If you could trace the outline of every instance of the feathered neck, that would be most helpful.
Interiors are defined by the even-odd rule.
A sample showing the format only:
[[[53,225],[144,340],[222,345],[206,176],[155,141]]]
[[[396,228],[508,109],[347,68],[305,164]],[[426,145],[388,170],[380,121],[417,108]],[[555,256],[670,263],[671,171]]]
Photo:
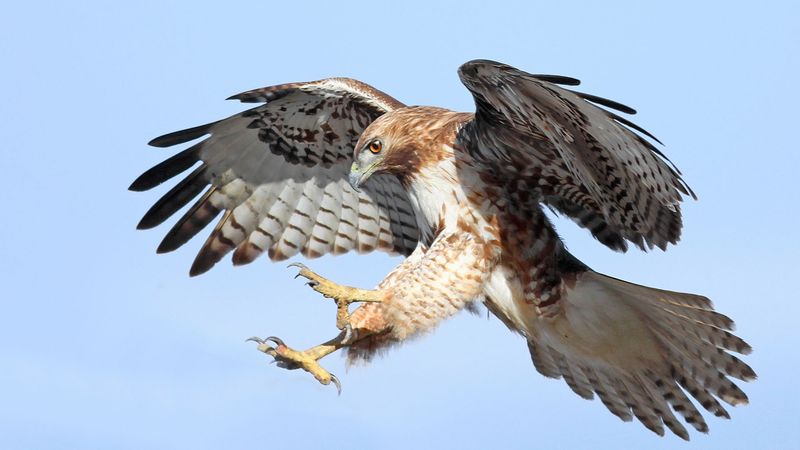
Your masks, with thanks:
[[[415,214],[423,243],[430,244],[439,233],[456,226],[458,219],[458,205],[467,200],[456,170],[452,147],[448,145],[442,145],[439,150],[441,158],[434,163],[428,164],[409,174],[404,181],[404,185],[411,201]]]

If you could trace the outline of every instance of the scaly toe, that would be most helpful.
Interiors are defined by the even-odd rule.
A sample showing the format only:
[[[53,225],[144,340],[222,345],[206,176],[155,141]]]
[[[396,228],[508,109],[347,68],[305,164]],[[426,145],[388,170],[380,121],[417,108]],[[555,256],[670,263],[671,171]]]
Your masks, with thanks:
[[[274,363],[279,367],[289,370],[302,369],[308,372],[322,384],[327,385],[333,383],[337,388],[337,392],[341,393],[341,384],[338,378],[328,372],[318,364],[318,357],[312,352],[295,350],[287,346],[281,338],[271,336],[264,339],[255,337],[248,339],[259,343],[258,349],[274,358]],[[267,344],[269,343],[275,344],[275,348]]]

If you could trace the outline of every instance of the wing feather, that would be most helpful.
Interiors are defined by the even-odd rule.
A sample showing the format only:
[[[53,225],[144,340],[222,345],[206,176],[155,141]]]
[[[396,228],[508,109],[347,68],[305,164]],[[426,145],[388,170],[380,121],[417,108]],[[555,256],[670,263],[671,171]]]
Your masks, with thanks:
[[[136,227],[139,229],[149,229],[158,226],[196,197],[207,185],[206,176],[206,171],[207,167],[203,165],[194,170],[191,174],[182,180],[157,201],[145,214]]]
[[[383,113],[405,105],[374,88],[358,81],[344,78],[333,78],[306,83],[292,83],[253,90],[230,97],[241,101],[266,103],[223,120],[167,134],[152,140],[150,144],[157,147],[168,147],[207,137],[150,169],[135,180],[129,189],[136,191],[150,190],[201,162],[191,173],[168,192],[145,214],[138,228],[152,228],[165,221],[206,189],[200,198],[169,231],[158,248],[159,252],[173,251],[195,236],[220,213],[224,213],[198,254],[190,273],[195,276],[208,270],[232,250],[234,264],[247,264],[266,251],[272,260],[281,260],[299,253],[312,257],[355,250],[365,252],[377,249],[407,255],[417,246],[418,232],[407,195],[395,177],[379,174],[371,178],[359,195],[346,182],[354,146],[366,126]]]
[[[679,239],[682,225],[679,205],[684,195],[695,197],[678,171],[654,145],[632,130],[658,141],[652,134],[629,121],[596,105],[615,109],[623,113],[634,114],[634,109],[614,101],[589,94],[567,90],[551,83],[552,77],[530,74],[500,63],[476,59],[461,66],[458,76],[474,96],[477,110],[474,120],[462,129],[461,138],[470,152],[500,179],[507,178],[510,187],[527,182],[528,191],[537,193],[543,203],[575,220],[580,226],[588,228],[597,239],[614,250],[627,250],[626,240],[644,249],[658,247],[662,249]]]

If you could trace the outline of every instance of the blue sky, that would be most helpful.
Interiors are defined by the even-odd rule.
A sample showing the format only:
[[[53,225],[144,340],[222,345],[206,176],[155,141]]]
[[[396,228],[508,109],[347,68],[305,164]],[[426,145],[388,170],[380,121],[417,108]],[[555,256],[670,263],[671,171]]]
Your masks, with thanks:
[[[129,5],[88,2],[15,2],[6,6],[0,21],[0,162],[3,172],[0,260],[0,449],[429,448],[711,448],[798,447],[800,415],[798,369],[798,211],[797,81],[800,77],[800,9],[797,2],[719,2],[618,3],[523,2],[489,6],[468,2],[402,5],[286,2],[139,2]],[[147,232],[134,231],[136,222],[161,192],[131,193],[125,189],[138,174],[172,153],[144,145],[153,136],[227,116],[243,108],[222,98],[253,87],[333,76],[357,77],[409,103],[472,110],[471,98],[455,76],[458,64],[474,58],[496,59],[532,72],[564,74],[583,80],[582,90],[630,104],[640,111],[636,121],[666,142],[666,150],[701,199],[685,206],[684,240],[667,252],[614,254],[569,223],[557,222],[572,252],[596,270],[643,284],[705,294],[738,323],[738,331],[756,350],[746,358],[761,378],[745,386],[752,404],[732,410],[733,421],[710,418],[711,435],[694,434],[688,445],[674,437],[658,438],[637,424],[623,424],[598,402],[579,399],[562,382],[542,378],[532,367],[524,342],[496,320],[461,313],[429,336],[407,344],[369,366],[346,369],[336,354],[324,363],[343,380],[343,395],[315,383],[307,374],[279,370],[243,338],[274,334],[301,348],[332,337],[334,308],[303,286],[284,265],[261,261],[235,269],[225,262],[200,278],[189,279],[188,269],[202,238],[167,256],[153,252],[168,226]],[[326,257],[309,263],[313,269],[338,281],[369,288],[400,260],[378,255]]]

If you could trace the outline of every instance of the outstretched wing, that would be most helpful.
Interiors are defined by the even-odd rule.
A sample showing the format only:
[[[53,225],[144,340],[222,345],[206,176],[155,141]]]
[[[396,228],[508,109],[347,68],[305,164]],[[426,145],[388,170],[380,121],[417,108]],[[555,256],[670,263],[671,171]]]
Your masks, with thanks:
[[[535,192],[543,203],[572,218],[610,248],[625,251],[629,240],[643,249],[656,246],[665,250],[667,244],[678,242],[682,225],[679,205],[684,195],[694,195],[674,167],[654,145],[631,129],[655,140],[651,134],[625,119],[595,104],[634,114],[634,109],[606,99],[561,88],[553,83],[575,85],[580,82],[572,78],[530,74],[497,62],[476,59],[459,67],[459,76],[474,97],[477,109],[475,119],[462,130],[461,137],[470,152],[511,189],[510,196]]]
[[[134,181],[130,189],[136,191],[148,190],[202,162],[194,170],[161,198],[143,217],[137,228],[146,229],[159,225],[206,189],[200,198],[172,228],[158,247],[158,253],[175,250],[197,234],[220,213],[224,214],[198,254],[190,271],[191,275],[202,274],[233,249],[233,264],[249,263],[266,250],[273,261],[285,259],[299,252],[308,257],[354,250],[365,252],[377,249],[406,255],[412,252],[418,242],[418,230],[407,195],[394,176],[377,175],[369,179],[361,193],[355,192],[346,181],[354,146],[363,130],[375,119],[386,112],[404,106],[399,101],[359,81],[345,78],[333,78],[305,83],[293,83],[254,90],[230,97],[245,102],[267,103],[220,121],[164,135],[151,141],[150,146],[166,147],[185,143],[204,136],[208,137],[150,169]]]

